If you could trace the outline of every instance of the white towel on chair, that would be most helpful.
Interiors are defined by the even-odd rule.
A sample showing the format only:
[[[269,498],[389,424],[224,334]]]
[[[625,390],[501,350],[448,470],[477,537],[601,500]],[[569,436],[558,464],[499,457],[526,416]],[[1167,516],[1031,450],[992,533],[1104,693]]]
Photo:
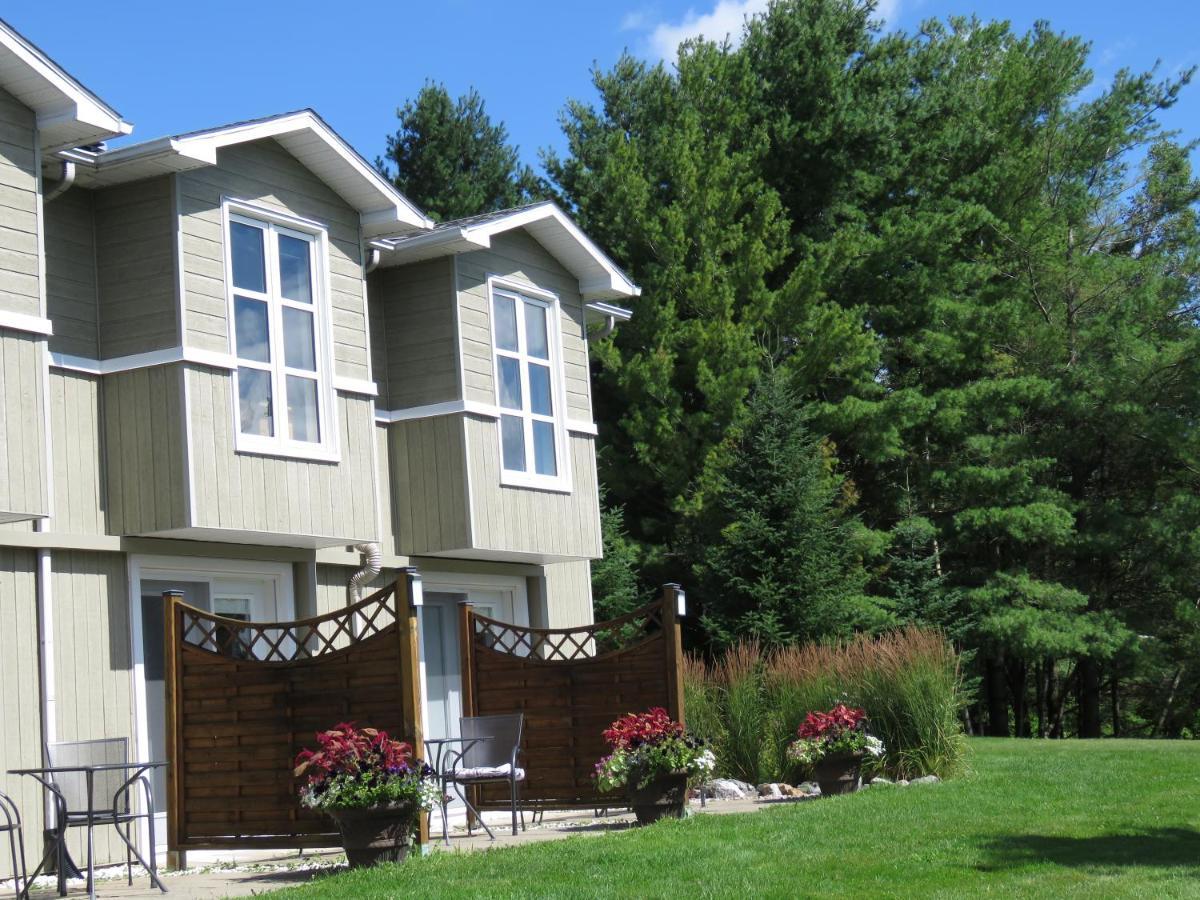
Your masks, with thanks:
[[[455,769],[453,775],[458,780],[497,778],[507,779],[513,771],[512,766],[507,764],[495,767],[475,767]],[[524,769],[517,767],[515,771],[515,780],[523,781],[525,777]]]

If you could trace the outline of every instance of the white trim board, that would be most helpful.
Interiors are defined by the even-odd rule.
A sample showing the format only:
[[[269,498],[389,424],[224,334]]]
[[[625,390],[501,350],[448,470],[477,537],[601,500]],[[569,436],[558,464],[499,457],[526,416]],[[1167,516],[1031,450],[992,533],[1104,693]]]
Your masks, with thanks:
[[[43,316],[37,316],[9,311],[0,309],[0,329],[7,329],[45,336],[53,336],[53,326],[51,320]],[[44,284],[44,277],[41,282]]]
[[[54,352],[50,354],[50,367],[58,369],[97,375],[105,375],[182,362],[231,371],[237,368],[237,360],[230,354],[190,347],[174,347],[160,350],[101,360]],[[379,395],[377,385],[371,381],[335,375],[332,379],[334,390],[338,392],[374,397]]]
[[[502,411],[496,405],[474,401],[456,400],[439,403],[394,410],[375,410],[375,424],[389,424],[455,414],[472,414],[499,420]],[[565,427],[568,432],[595,436],[599,433],[597,423],[580,420],[565,419]]]

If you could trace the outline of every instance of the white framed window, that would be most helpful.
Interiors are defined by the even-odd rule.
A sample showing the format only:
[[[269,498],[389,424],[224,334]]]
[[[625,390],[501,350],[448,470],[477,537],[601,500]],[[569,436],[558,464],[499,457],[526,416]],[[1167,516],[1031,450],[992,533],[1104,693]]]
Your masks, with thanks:
[[[234,421],[237,451],[332,461],[339,459],[331,377],[332,361],[328,292],[326,288],[327,235],[320,226],[228,200],[224,205],[230,332],[237,368],[234,374]]]
[[[565,422],[565,394],[559,326],[559,300],[554,294],[494,276],[488,279],[495,370],[496,404],[499,409],[499,431],[502,484],[570,491]]]

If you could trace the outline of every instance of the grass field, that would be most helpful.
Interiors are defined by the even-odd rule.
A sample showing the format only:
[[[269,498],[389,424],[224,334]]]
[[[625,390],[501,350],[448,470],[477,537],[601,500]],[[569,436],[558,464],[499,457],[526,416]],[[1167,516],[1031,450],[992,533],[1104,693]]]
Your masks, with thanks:
[[[462,897],[681,897],[702,896],[787,897],[871,896],[896,897],[1200,897],[1200,742],[1123,741],[1061,742],[982,739],[971,741],[970,774],[935,786],[873,787],[856,795],[768,808],[748,815],[703,816],[597,837],[579,837],[476,854],[442,854],[376,870],[337,875],[273,896],[303,898]]]

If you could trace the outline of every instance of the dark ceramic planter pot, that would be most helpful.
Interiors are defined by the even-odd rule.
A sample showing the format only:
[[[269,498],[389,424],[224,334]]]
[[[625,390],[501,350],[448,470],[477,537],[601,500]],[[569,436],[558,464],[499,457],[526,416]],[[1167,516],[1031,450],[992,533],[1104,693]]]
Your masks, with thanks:
[[[814,766],[814,775],[823,796],[827,796],[853,793],[861,787],[861,774],[863,754],[843,754],[824,758]]]
[[[639,825],[647,825],[664,818],[683,818],[687,797],[687,772],[672,772],[655,777],[644,788],[629,788],[629,800]]]
[[[339,808],[325,810],[338,824],[350,868],[372,867],[381,863],[403,861],[409,853],[415,813],[411,804],[392,804],[387,806],[364,808]]]

